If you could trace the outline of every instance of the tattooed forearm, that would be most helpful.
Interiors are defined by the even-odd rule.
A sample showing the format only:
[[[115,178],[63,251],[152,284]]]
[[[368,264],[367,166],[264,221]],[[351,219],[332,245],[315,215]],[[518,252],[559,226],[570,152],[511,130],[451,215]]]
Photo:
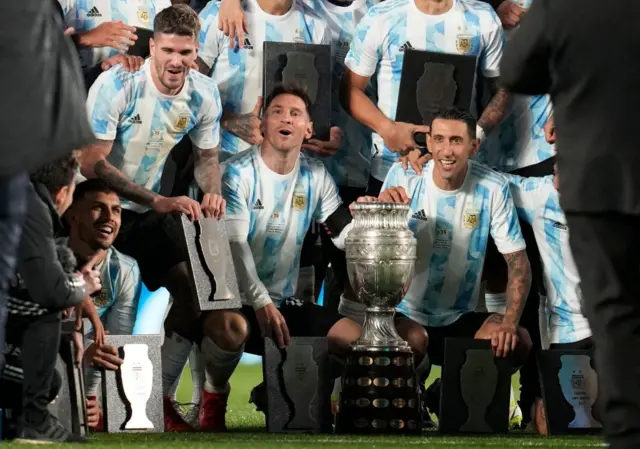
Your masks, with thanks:
[[[503,322],[506,324],[511,324],[516,325],[519,321],[527,299],[531,283],[531,273],[529,261],[525,250],[521,250],[516,252],[503,255],[508,266],[508,280],[506,294],[506,310]]]
[[[116,193],[129,200],[141,205],[150,206],[158,195],[150,190],[136,184],[128,179],[117,169],[106,160],[102,159],[96,162],[93,168],[96,176],[104,181],[112,187]]]
[[[483,112],[478,121],[478,125],[482,128],[487,135],[500,124],[507,115],[511,106],[512,99],[512,95],[504,88],[499,87],[499,83],[498,78],[495,78],[490,81],[491,85],[490,89],[492,94],[492,98],[490,102]]]
[[[249,144],[256,144],[254,133],[254,125],[256,117],[253,112],[245,114],[234,114],[225,112],[221,120],[221,126],[228,131],[234,134]]]
[[[202,149],[194,148],[196,152],[196,157],[194,171],[194,176],[199,186],[204,193],[208,193],[221,194],[221,178],[219,162],[219,150],[217,147],[212,149]]]

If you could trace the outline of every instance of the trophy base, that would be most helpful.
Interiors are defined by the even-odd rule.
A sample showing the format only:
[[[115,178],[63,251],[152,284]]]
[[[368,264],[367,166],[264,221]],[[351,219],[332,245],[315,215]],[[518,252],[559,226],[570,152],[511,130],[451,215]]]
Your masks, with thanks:
[[[345,371],[342,378],[342,392],[340,396],[340,405],[336,423],[336,433],[388,434],[420,434],[423,426],[420,387],[415,371],[413,355],[410,350],[403,350],[399,347],[375,350],[370,346],[362,350],[355,350],[348,356]]]

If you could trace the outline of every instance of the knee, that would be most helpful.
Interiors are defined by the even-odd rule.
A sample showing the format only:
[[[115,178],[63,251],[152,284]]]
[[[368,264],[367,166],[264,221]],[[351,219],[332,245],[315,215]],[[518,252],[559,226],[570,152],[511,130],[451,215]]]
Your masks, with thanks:
[[[327,335],[330,353],[337,356],[343,356],[347,355],[351,344],[360,337],[361,330],[359,324],[348,318],[342,318],[337,323],[332,326]]]
[[[247,322],[243,316],[239,313],[234,311],[213,311],[204,319],[204,334],[213,340],[222,350],[233,351],[240,349],[247,339],[249,331]]]
[[[429,341],[427,332],[424,328],[420,327],[414,327],[409,329],[405,337],[406,341],[410,346],[414,353],[421,355],[426,354]]]

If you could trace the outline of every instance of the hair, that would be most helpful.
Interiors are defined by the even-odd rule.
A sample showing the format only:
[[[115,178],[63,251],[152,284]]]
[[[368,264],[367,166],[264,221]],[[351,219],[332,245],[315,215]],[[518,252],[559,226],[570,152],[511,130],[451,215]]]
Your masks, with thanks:
[[[299,85],[295,84],[277,84],[271,91],[267,97],[265,102],[264,109],[266,111],[275,98],[281,95],[285,95],[286,94],[295,96],[299,98],[304,102],[307,111],[308,113],[311,106],[311,101],[309,96],[305,88]]]
[[[93,178],[82,182],[76,185],[73,198],[73,202],[81,201],[87,194],[92,193],[113,193],[114,191],[112,187],[103,180],[98,178]]]
[[[78,171],[79,163],[73,152],[58,158],[51,162],[41,166],[39,169],[32,173],[30,177],[32,182],[44,185],[52,195],[57,195],[63,187],[68,187],[73,185],[75,177]]]
[[[201,27],[199,18],[196,12],[187,5],[181,4],[173,5],[164,9],[157,14],[154,20],[154,32],[158,33],[192,37],[198,41]]]
[[[443,108],[436,111],[432,118],[431,127],[433,126],[433,123],[436,119],[453,120],[464,122],[467,126],[470,137],[474,139],[476,138],[476,126],[477,122],[475,118],[468,112],[459,108],[455,107],[446,107],[448,108]]]

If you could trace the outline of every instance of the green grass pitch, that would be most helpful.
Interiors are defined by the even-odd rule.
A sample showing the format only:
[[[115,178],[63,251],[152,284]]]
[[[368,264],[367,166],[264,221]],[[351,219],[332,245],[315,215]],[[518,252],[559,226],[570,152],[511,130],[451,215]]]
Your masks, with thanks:
[[[202,449],[206,448],[227,449],[291,449],[314,448],[383,449],[406,447],[445,448],[457,448],[461,449],[480,448],[577,448],[606,447],[598,437],[550,437],[546,438],[531,434],[520,432],[504,437],[460,437],[440,436],[434,433],[419,437],[373,437],[363,436],[266,434],[264,415],[255,411],[254,406],[248,403],[249,394],[252,388],[260,382],[262,377],[260,365],[240,365],[232,379],[232,388],[227,415],[227,424],[230,431],[224,434],[209,433],[171,434],[92,434],[89,445],[93,448],[154,449],[174,448],[179,449]],[[178,389],[178,399],[182,402],[189,402],[191,391],[189,370],[187,370]],[[24,448],[24,444],[2,442],[2,446],[7,449]],[[433,369],[432,376],[439,377],[439,370]],[[59,445],[47,445],[47,447],[55,447]]]

